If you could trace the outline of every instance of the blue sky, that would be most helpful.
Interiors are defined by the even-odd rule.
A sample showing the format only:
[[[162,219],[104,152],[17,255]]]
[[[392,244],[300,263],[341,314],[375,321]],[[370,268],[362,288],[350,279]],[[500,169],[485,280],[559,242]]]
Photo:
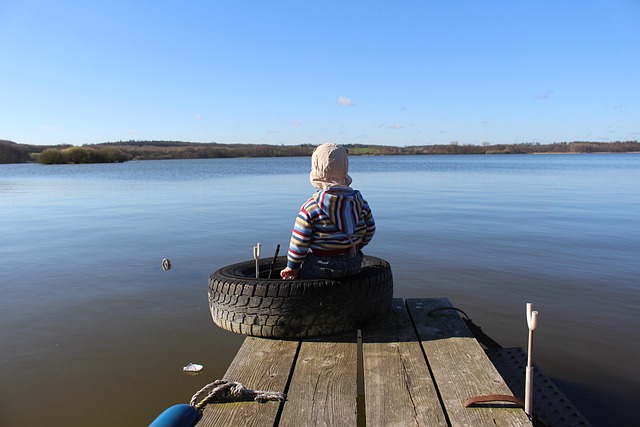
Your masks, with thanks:
[[[463,144],[535,142],[640,140],[640,0],[438,1],[416,0],[374,1],[242,1],[127,1],[0,0],[0,138],[28,144],[81,144],[123,140],[176,140],[202,142],[290,144],[327,142],[396,145]]]

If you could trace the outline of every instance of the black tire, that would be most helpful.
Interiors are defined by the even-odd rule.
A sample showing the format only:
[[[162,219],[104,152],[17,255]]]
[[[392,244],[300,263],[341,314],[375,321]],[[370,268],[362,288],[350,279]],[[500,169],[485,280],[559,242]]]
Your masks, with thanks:
[[[393,284],[391,268],[386,260],[365,255],[361,272],[356,275],[334,279],[281,280],[279,274],[286,264],[286,257],[279,257],[275,263],[271,279],[267,279],[271,262],[267,260],[260,261],[260,278],[255,278],[255,261],[248,261],[224,267],[212,273],[209,279],[209,306],[214,323],[223,329],[241,334],[269,338],[297,338],[336,334],[354,330],[381,317],[390,310],[393,294]]]

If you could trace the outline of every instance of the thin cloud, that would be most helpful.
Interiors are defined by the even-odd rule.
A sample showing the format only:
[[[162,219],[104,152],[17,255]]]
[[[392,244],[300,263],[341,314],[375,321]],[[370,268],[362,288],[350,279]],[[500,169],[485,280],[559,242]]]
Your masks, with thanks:
[[[196,120],[199,121],[203,119],[204,118],[203,115],[199,114],[196,114],[195,117]]]
[[[551,98],[553,95],[555,91],[553,90],[549,90],[537,95],[535,99],[544,100]]]
[[[385,124],[383,123],[378,126],[381,129],[391,129],[393,130],[402,129],[405,127],[399,124]]]
[[[345,106],[355,106],[355,104],[350,98],[343,96],[339,96],[337,101],[338,105]]]

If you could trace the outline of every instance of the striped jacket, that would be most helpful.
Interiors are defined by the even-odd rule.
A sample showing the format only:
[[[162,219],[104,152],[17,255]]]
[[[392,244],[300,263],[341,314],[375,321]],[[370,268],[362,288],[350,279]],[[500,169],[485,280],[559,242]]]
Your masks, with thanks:
[[[369,243],[375,232],[375,222],[368,204],[363,198],[360,192],[347,187],[334,187],[327,190],[319,191],[304,203],[299,212],[294,225],[287,256],[288,260],[288,268],[299,269],[310,248],[311,249],[332,250],[348,249],[356,245],[361,248]]]

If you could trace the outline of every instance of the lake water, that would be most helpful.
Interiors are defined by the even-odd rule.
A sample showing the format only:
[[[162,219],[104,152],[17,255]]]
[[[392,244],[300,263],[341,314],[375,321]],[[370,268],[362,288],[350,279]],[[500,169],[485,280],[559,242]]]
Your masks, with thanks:
[[[207,297],[207,275],[225,265],[252,258],[252,247],[259,241],[267,258],[279,243],[285,249],[298,207],[314,191],[308,181],[309,158],[272,158],[129,162],[121,164],[43,166],[36,164],[0,165],[0,426],[145,426],[170,405],[187,402],[206,383],[221,378],[245,337],[217,329],[209,316]],[[393,268],[396,297],[448,297],[504,347],[527,347],[525,304],[530,301],[540,313],[533,358],[595,425],[634,425],[640,394],[640,160],[639,154],[591,155],[351,157],[351,176],[373,209],[378,231],[366,253],[387,259]],[[187,376],[181,368],[192,361],[206,366],[203,375]],[[171,259],[171,271],[161,269],[162,258]]]

